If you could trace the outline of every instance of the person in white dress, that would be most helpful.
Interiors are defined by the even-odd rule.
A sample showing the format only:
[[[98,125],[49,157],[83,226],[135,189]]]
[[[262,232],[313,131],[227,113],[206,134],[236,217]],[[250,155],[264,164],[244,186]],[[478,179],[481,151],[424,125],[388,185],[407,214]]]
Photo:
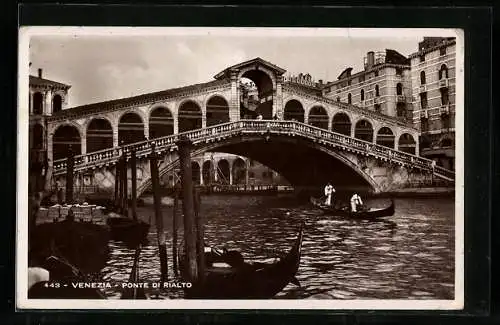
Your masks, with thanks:
[[[329,182],[325,187],[324,189],[324,193],[326,198],[325,203],[325,205],[331,205],[332,203],[332,197],[334,192],[335,194],[335,190],[333,187]]]
[[[363,204],[361,197],[356,193],[355,192],[353,196],[352,196],[350,201],[351,205],[351,210],[352,212],[356,212],[358,211],[358,207],[362,206]]]

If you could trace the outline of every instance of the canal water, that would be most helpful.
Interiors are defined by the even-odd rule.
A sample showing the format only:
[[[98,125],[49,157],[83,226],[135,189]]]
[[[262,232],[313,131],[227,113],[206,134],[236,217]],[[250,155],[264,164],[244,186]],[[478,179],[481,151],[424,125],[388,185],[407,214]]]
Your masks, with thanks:
[[[333,299],[454,299],[454,198],[400,198],[395,200],[395,215],[376,222],[352,220],[329,216],[309,204],[292,196],[221,196],[202,196],[201,214],[206,220],[205,236],[207,245],[240,250],[247,260],[270,262],[293,245],[301,222],[305,221],[305,229],[301,262],[297,276],[301,287],[290,284],[274,298],[278,299],[303,299],[310,298]],[[152,198],[145,197],[145,207],[138,208],[140,217],[152,223],[148,245],[143,248],[140,259],[140,277],[143,282],[157,282],[160,277]],[[111,258],[102,272],[103,280],[113,282],[127,281],[133,262],[134,250],[125,247],[118,242],[111,242]],[[163,215],[168,237],[169,281],[175,281],[171,263],[172,200],[166,196],[163,200]],[[152,299],[183,298],[182,289],[169,288],[165,289],[145,289]],[[371,207],[383,207],[389,204],[388,200],[378,198],[364,202]],[[121,292],[117,287],[106,291],[108,298],[120,298]]]

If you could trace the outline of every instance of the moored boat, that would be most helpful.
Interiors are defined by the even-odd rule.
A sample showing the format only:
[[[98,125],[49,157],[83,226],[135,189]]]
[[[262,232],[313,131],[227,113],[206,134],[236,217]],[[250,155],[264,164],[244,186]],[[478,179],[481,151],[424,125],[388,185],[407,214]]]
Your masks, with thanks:
[[[348,218],[359,219],[375,219],[388,216],[392,216],[395,211],[394,202],[395,201],[391,200],[391,205],[385,208],[377,209],[369,209],[363,210],[356,212],[352,212],[348,207],[342,208],[337,208],[333,206],[329,206],[324,204],[323,200],[314,197],[310,197],[310,201],[312,205],[322,210],[331,215]]]
[[[205,280],[201,283],[193,283],[192,287],[185,291],[186,298],[205,299],[268,299],[273,297],[290,283],[299,284],[295,276],[298,270],[300,262],[304,225],[302,225],[294,244],[287,254],[276,262],[271,264],[265,263],[246,263],[238,252],[240,258],[233,259],[230,267],[219,267],[212,265],[207,265],[205,272]],[[182,277],[188,282],[184,269],[185,263],[181,259],[180,268]]]
[[[112,213],[110,213],[106,219],[106,223],[110,229],[111,238],[115,240],[122,241],[133,246],[145,243],[146,241],[150,226],[149,224],[141,220],[136,220],[126,217],[122,216]]]

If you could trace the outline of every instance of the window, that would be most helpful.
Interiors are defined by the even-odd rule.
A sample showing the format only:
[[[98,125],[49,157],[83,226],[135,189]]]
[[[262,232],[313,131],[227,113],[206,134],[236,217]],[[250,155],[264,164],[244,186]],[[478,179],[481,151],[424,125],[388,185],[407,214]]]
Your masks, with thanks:
[[[426,78],[425,71],[421,71],[420,76],[420,81],[422,85],[426,84]]]
[[[425,54],[423,54],[419,56],[420,62],[425,62]]]
[[[33,113],[36,114],[43,114],[43,96],[40,92],[36,92],[33,96]]]
[[[379,104],[375,104],[374,106],[374,110],[379,113],[381,113],[381,105]]]
[[[348,95],[348,104],[351,104],[352,102],[352,96],[350,92]]]
[[[396,85],[396,89],[397,95],[402,95],[403,91],[403,87],[401,83],[399,83]]]
[[[396,74],[397,76],[401,76],[403,73],[403,72],[402,68],[398,67],[396,67]]]
[[[405,103],[398,103],[397,106],[397,116],[400,117],[406,117],[406,107]]]
[[[429,129],[429,123],[428,118],[424,117],[421,117],[420,121],[421,127],[421,132],[427,132]]]
[[[451,125],[450,124],[451,120],[450,119],[450,115],[446,113],[442,113],[444,114],[441,114],[441,125],[443,129],[449,129]]]
[[[442,47],[441,49],[440,47],[440,56],[442,56],[446,55],[446,47]]]
[[[427,98],[427,93],[425,92],[421,93],[420,94],[420,101],[421,109],[427,109],[428,105]]]
[[[447,80],[448,76],[448,70],[446,65],[444,64],[440,67],[439,74],[439,80],[443,79],[441,78],[446,78]]]
[[[365,81],[365,76],[363,75],[361,76],[359,76],[359,81],[360,83]]]
[[[360,93],[361,99],[362,102],[364,99],[364,91],[365,90],[361,89],[361,95]]]
[[[337,97],[336,100],[338,102],[340,102],[340,97]]]
[[[375,96],[378,97],[380,96],[379,90],[379,86],[377,85],[375,85]]]
[[[451,147],[452,145],[452,140],[448,138],[446,138],[442,140],[441,143],[441,147]]]
[[[62,99],[60,95],[56,94],[53,98],[52,102],[53,106],[53,113],[54,113],[58,112],[62,110]]]
[[[449,104],[449,93],[448,88],[442,88],[440,89],[441,95],[441,105],[445,105]]]
[[[374,72],[374,76],[377,77],[378,77],[379,73],[378,70],[375,70]]]

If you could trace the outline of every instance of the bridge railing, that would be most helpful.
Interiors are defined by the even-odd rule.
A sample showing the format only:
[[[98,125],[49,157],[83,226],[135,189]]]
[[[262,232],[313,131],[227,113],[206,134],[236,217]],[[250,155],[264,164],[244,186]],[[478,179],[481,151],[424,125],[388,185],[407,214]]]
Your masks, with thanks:
[[[134,148],[138,157],[148,155],[151,151],[151,145],[155,144],[155,150],[161,153],[166,150],[176,150],[176,142],[183,136],[187,137],[195,143],[233,135],[240,133],[251,134],[278,134],[299,135],[317,142],[328,143],[335,146],[339,146],[349,150],[354,150],[358,152],[401,163],[414,167],[427,170],[431,170],[439,176],[449,179],[454,179],[454,172],[435,165],[432,160],[421,157],[363,140],[295,121],[261,120],[240,120],[189,131],[154,139],[142,141],[122,146],[118,148],[112,148],[77,156],[75,158],[75,169],[79,170],[89,168],[98,164],[102,165],[111,164],[124,152],[128,157],[130,152]],[[63,173],[66,167],[66,159],[61,159],[54,162],[54,174]]]

